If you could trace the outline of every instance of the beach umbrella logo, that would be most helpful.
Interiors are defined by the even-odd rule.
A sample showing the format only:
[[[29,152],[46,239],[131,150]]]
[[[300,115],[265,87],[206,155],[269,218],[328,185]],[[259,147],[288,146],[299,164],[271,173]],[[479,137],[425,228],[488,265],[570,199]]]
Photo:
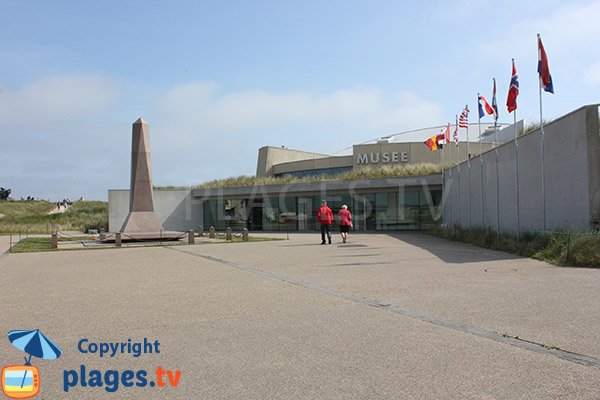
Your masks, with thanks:
[[[13,330],[8,333],[8,337],[13,346],[29,355],[24,357],[25,365],[16,365],[4,367],[0,375],[2,391],[6,397],[14,399],[22,399],[35,397],[40,392],[40,376],[38,368],[31,365],[31,358],[34,357],[43,359],[52,360],[59,358],[62,353],[60,347],[53,342],[38,329],[34,330]]]

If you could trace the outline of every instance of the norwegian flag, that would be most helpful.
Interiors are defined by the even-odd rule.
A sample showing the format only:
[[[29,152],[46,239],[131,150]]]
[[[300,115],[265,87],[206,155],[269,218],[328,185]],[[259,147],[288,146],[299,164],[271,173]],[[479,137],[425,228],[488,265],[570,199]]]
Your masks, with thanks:
[[[512,63],[512,73],[508,95],[506,104],[508,112],[511,113],[517,109],[517,99],[519,92],[519,87],[518,76],[515,64],[513,58]]]
[[[465,106],[465,107],[461,114],[459,118],[459,128],[468,128],[468,115],[470,111],[468,108],[468,106]]]

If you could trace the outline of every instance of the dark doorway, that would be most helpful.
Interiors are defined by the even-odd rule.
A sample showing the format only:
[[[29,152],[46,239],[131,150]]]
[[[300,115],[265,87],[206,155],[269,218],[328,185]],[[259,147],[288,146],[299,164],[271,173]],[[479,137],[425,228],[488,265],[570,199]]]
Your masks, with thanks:
[[[263,208],[262,199],[254,199],[249,202],[249,211],[248,215],[247,226],[248,230],[252,230],[257,231],[263,230]]]

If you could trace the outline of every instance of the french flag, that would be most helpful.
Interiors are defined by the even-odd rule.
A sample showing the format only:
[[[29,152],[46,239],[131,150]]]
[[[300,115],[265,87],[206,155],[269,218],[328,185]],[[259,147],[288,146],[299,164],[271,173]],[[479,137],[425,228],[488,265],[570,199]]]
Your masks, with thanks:
[[[491,105],[490,105],[484,97],[480,95],[478,103],[479,118],[482,118],[486,115],[491,115],[495,114],[495,112]]]
[[[541,86],[543,90],[550,93],[554,93],[552,78],[549,69],[548,61],[546,53],[544,49],[540,35],[538,33],[538,72]]]

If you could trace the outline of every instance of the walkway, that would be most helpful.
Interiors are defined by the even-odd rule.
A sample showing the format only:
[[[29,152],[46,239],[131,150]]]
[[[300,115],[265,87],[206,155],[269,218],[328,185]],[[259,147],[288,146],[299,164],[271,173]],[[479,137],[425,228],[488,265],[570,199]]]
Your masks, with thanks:
[[[62,372],[88,365],[103,371],[163,367],[183,371],[178,388],[119,388],[122,398],[299,399],[599,399],[600,385],[600,270],[559,268],[544,263],[419,234],[354,234],[344,246],[336,235],[333,245],[320,245],[319,234],[292,234],[284,241],[23,254],[12,254],[0,260],[0,304],[5,305],[0,321],[5,330],[38,327],[60,344],[65,354],[57,361],[38,363],[44,375],[43,394],[48,398],[84,399],[109,397],[101,388],[75,387],[66,395],[62,390]],[[129,353],[112,358],[80,353],[76,346],[83,337],[95,341],[160,340],[162,352],[133,358]],[[0,359],[18,362],[20,355],[5,340],[0,342]]]

